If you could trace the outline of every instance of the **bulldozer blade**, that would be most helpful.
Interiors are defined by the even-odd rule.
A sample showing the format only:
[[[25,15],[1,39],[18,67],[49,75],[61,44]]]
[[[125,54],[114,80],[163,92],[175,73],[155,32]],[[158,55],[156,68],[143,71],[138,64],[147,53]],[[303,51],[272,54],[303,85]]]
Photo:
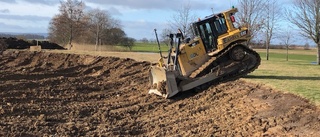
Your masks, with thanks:
[[[176,76],[174,71],[167,71],[163,68],[162,67],[152,66],[150,72],[150,78],[152,86],[150,90],[149,91],[150,95],[151,93],[167,98],[169,98],[173,96],[179,92],[176,80]]]

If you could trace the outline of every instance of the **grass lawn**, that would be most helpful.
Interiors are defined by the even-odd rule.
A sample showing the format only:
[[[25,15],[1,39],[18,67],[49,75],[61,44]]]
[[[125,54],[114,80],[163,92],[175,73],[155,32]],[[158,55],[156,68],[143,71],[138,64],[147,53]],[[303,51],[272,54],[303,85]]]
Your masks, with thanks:
[[[286,59],[286,50],[278,50],[271,49],[268,62],[266,59],[266,54],[265,50],[257,50],[260,55],[262,60],[259,68],[244,78],[246,80],[252,82],[256,82],[265,84],[272,87],[283,91],[297,94],[302,96],[310,100],[320,106],[320,66],[312,64],[316,61],[316,50],[289,50],[288,62]]]

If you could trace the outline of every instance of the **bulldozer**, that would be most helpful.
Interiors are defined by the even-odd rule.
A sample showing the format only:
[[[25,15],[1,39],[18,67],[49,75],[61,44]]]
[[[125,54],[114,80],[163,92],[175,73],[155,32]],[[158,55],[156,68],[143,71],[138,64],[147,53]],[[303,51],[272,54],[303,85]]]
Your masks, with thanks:
[[[163,56],[161,52],[159,41],[157,37],[160,54],[160,58],[157,65],[151,66],[150,71],[150,78],[151,88],[148,93],[159,95],[165,98],[170,98],[180,92],[188,91],[194,89],[203,89],[213,84],[225,81],[235,80],[244,76],[258,68],[260,64],[261,59],[258,53],[250,48],[246,44],[251,37],[247,27],[240,27],[236,25],[235,13],[239,11],[234,7],[226,11],[208,16],[193,23],[190,24],[193,31],[194,39],[189,38],[185,39],[180,29],[177,33],[168,35],[170,39],[169,50],[167,56]]]

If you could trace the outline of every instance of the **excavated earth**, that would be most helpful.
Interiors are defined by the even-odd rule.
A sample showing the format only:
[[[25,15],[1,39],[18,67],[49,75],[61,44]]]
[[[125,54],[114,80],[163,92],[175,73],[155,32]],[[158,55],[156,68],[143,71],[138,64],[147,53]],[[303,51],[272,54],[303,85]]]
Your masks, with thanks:
[[[320,136],[320,116],[319,108],[302,98],[291,94],[280,92],[260,84],[254,84],[239,80],[214,85],[203,91],[191,91],[180,94],[172,99],[164,99],[155,95],[151,95],[147,93],[150,86],[148,80],[148,69],[152,63],[146,62],[139,62],[132,59],[56,53],[19,51],[4,51],[0,56],[0,136]]]

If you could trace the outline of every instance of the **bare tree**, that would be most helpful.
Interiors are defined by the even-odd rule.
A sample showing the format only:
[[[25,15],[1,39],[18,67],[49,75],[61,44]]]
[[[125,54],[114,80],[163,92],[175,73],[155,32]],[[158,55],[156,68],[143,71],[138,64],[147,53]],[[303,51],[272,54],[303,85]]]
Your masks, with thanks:
[[[69,0],[65,1],[61,1],[61,6],[60,4],[59,11],[60,13],[53,18],[50,23],[49,32],[52,36],[50,36],[51,38],[55,37],[61,37],[61,36],[65,37],[62,39],[68,39],[68,43],[71,47],[72,46],[72,42],[76,34],[81,34],[80,31],[84,30],[84,27],[86,24],[84,20],[84,11],[85,5],[82,1],[74,0]],[[59,35],[62,33],[62,35],[60,36]]]
[[[278,6],[279,4],[277,0],[267,0],[265,4],[265,12],[261,14],[263,15],[261,16],[265,16],[267,18],[264,20],[264,24],[262,24],[262,30],[264,30],[266,39],[266,51],[267,49],[266,56],[266,60],[269,60],[269,52],[271,40],[272,40],[274,35],[275,31],[279,24],[281,13],[282,13],[279,6]]]
[[[190,3],[186,3],[188,4],[183,5],[181,9],[178,9],[176,13],[172,16],[172,21],[170,21],[170,25],[172,30],[177,31],[179,29],[180,29],[185,37],[189,37],[192,36],[192,30],[191,26],[190,26],[192,22],[196,21],[196,16],[193,14],[192,13]]]
[[[68,19],[66,23],[68,24],[70,28],[69,27],[70,32],[69,41],[69,45],[73,46],[72,45],[72,42],[75,31],[77,29],[76,26],[81,24],[81,20],[84,16],[83,10],[84,12],[85,5],[82,1],[74,0],[68,0],[65,2],[61,2],[60,11],[62,14],[67,16],[68,18],[66,19]]]
[[[161,42],[164,43],[168,46],[169,46],[169,44],[170,40],[169,35],[172,33],[170,29],[166,28],[167,29],[163,29],[161,34],[160,35]]]
[[[264,23],[264,18],[262,15],[265,10],[266,0],[239,0],[238,3],[239,3],[238,8],[239,12],[237,17],[239,18],[239,22],[241,26],[243,26],[247,27],[251,36],[251,38],[254,38],[262,28],[262,26]],[[250,43],[251,39],[247,42]]]
[[[301,34],[305,37],[313,40],[317,45],[317,65],[320,65],[320,1],[318,0],[295,0],[293,7],[291,7],[295,10],[290,10],[288,9],[286,13],[287,15],[287,19],[293,24],[301,30]]]
[[[100,45],[101,45],[101,39],[103,32],[103,30],[107,29],[111,27],[111,16],[105,11],[103,11],[99,9],[94,9],[88,13],[88,15],[90,19],[90,25],[91,30],[93,33],[95,37],[95,50],[97,50],[97,46]]]
[[[64,45],[68,44],[69,40],[69,32],[67,31],[69,27],[65,22],[66,19],[67,21],[67,16],[55,15],[51,20],[49,24],[49,34],[48,39],[49,37],[50,41]]]
[[[279,37],[279,40],[285,45],[286,49],[286,58],[287,62],[289,60],[288,58],[289,50],[289,46],[290,46],[293,41],[294,43],[294,38],[293,40],[294,35],[291,34],[291,30],[290,32],[287,28],[287,30],[283,31]]]

